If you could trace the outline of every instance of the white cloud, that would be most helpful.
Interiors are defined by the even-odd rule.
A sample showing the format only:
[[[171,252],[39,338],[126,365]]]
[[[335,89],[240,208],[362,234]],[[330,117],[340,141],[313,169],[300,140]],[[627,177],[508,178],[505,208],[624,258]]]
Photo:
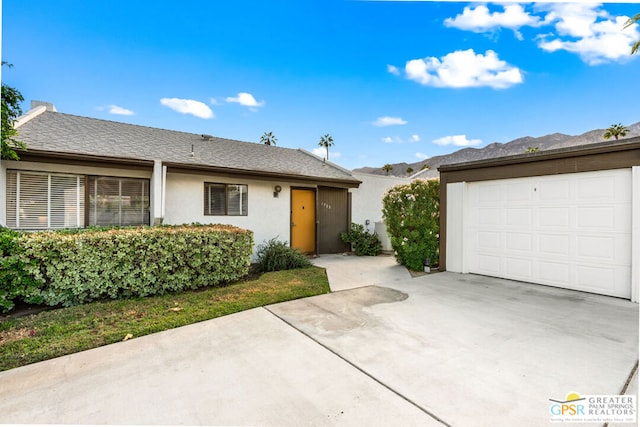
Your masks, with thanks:
[[[391,1],[400,1],[404,2],[408,1],[423,2],[451,2],[460,3],[460,0],[388,0]],[[606,0],[604,1],[599,1],[599,3],[637,3],[639,0]],[[495,0],[494,3],[526,3],[526,1],[520,0]],[[535,3],[558,3],[560,0],[536,0]],[[563,3],[584,3],[586,0],[562,0]]]
[[[400,144],[402,143],[402,140],[397,136],[392,136],[394,137],[388,136],[381,139],[383,143],[391,144],[395,143]]]
[[[503,6],[503,12],[490,12],[486,5],[479,5],[474,9],[468,6],[464,8],[463,13],[458,15],[454,18],[447,18],[444,22],[445,26],[466,30],[478,33],[491,32],[503,27],[513,30],[517,38],[521,40],[522,36],[518,30],[520,27],[527,26],[535,27],[541,25],[540,18],[532,15],[525,11],[521,5],[517,4]]]
[[[110,114],[121,115],[135,115],[135,112],[126,108],[115,105],[109,105],[108,108],[109,108],[109,112]]]
[[[162,98],[160,101],[162,105],[166,106],[175,111],[184,114],[190,114],[197,117],[205,119],[209,119],[214,117],[213,111],[205,104],[199,101],[189,99],[171,98]]]
[[[632,44],[640,37],[640,28],[637,23],[624,30],[622,26],[629,20],[627,16],[612,17],[597,4],[554,4],[542,8],[549,11],[544,21],[554,23],[557,34],[540,35],[538,46],[545,51],[552,52],[563,50],[579,55],[584,62],[590,65],[596,65],[608,62],[625,60],[629,58]]]
[[[415,157],[419,158],[417,159],[422,159],[422,160],[430,158],[429,157],[428,155],[421,152],[416,152]]]
[[[400,71],[397,67],[393,65],[387,64],[387,71],[392,74],[397,76],[400,75]]]
[[[512,29],[518,38],[522,39],[519,29],[526,26],[554,28],[550,34],[540,34],[536,37],[539,48],[548,52],[553,52],[561,50],[576,54],[587,64],[592,65],[629,59],[632,44],[640,38],[640,27],[636,24],[624,30],[623,27],[629,16],[613,16],[603,9],[601,2],[596,3],[576,1],[571,2],[539,1],[533,5],[533,12],[529,12],[520,4],[502,4],[504,12],[491,12],[487,5],[466,6],[461,14],[443,21],[446,26],[479,33],[495,32],[502,28]],[[419,71],[423,65],[418,62],[411,65]]]
[[[438,145],[445,146],[452,145],[457,146],[461,146],[465,147],[478,145],[483,142],[479,139],[473,139],[469,140],[466,135],[455,135],[442,137],[434,140],[432,142]]]
[[[225,102],[233,103],[237,103],[243,106],[254,108],[260,107],[264,106],[265,102],[264,100],[259,102],[256,100],[252,94],[244,92],[240,92],[236,97],[227,97]]]
[[[523,82],[521,70],[500,59],[494,51],[489,50],[484,54],[476,54],[472,48],[464,51],[456,51],[448,54],[440,59],[433,57],[411,60],[406,63],[405,71],[408,78],[426,86],[459,88],[488,86],[497,89],[503,89]]]
[[[420,139],[419,135],[416,134],[412,135],[406,140],[398,136],[388,136],[381,138],[382,143],[393,144],[413,143],[420,141]]]
[[[312,150],[313,154],[323,159],[326,157],[326,148],[324,147],[317,147]],[[329,153],[330,160],[337,159],[335,158],[339,158],[342,156],[340,152],[335,152],[330,150]]]
[[[394,117],[384,116],[376,119],[376,121],[372,122],[373,125],[378,127],[382,127],[398,125],[404,125],[408,123],[407,121],[399,117]]]

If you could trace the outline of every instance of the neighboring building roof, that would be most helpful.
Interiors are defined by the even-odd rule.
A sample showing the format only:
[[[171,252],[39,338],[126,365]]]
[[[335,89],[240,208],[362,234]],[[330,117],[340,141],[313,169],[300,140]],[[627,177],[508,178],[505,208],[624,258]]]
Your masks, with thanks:
[[[349,171],[315,156],[305,151],[189,133],[161,129],[60,113],[41,106],[24,115],[22,120],[18,120],[19,139],[28,146],[24,156],[35,155],[57,156],[80,159],[142,160],[147,161],[160,160],[170,167],[236,173],[246,173],[250,175],[310,179],[339,183],[349,187],[357,187],[360,181],[353,177]]]
[[[640,157],[638,157],[640,146],[640,136],[612,141],[607,141],[542,151],[531,153],[526,153],[508,156],[485,159],[466,162],[441,165],[438,169],[441,173],[446,172],[473,169],[478,169],[510,165],[519,165],[542,162],[552,160],[558,160],[592,156],[601,156],[615,152],[624,153],[619,156],[621,161],[608,167],[629,167],[635,165],[640,165]],[[601,165],[591,165],[597,169]]]
[[[420,179],[429,180],[434,179],[438,179],[440,175],[438,171],[439,170],[423,169],[422,169],[409,177],[410,180]]]

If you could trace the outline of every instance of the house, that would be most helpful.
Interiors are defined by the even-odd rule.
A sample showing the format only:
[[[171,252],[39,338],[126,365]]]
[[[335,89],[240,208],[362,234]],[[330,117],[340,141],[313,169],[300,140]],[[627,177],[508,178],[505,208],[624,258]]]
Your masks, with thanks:
[[[577,290],[640,301],[640,137],[622,140],[465,163],[440,166],[441,187],[440,268],[453,272],[472,273],[517,280],[537,284]]]
[[[361,184],[349,171],[305,151],[122,123],[59,113],[52,104],[33,102],[31,110],[15,122],[21,139],[29,150],[19,153],[20,161],[2,161],[0,165],[0,225],[15,229],[40,230],[107,225],[141,225],[203,223],[229,224],[253,230],[256,245],[272,238],[289,241],[292,246],[308,253],[331,253],[346,250],[338,235],[350,225],[350,190]]]

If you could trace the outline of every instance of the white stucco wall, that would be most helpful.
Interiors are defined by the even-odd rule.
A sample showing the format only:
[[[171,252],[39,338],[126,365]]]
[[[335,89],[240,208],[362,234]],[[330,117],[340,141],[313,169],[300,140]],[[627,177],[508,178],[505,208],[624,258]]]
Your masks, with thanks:
[[[352,222],[364,225],[367,219],[370,222],[368,226],[369,231],[374,231],[375,222],[382,222],[382,199],[385,192],[390,188],[399,184],[405,184],[411,181],[407,178],[403,178],[370,174],[353,172],[353,176],[362,182],[359,188],[350,190],[352,194]]]
[[[362,182],[359,188],[350,190],[352,194],[352,222],[364,225],[371,232],[375,231],[378,235],[384,251],[390,251],[392,248],[382,218],[382,209],[383,205],[382,200],[385,192],[390,188],[399,184],[405,184],[411,181],[407,178],[403,178],[370,174],[353,172],[353,176]],[[369,224],[365,224],[368,219]]]
[[[204,224],[226,224],[248,229],[254,232],[254,242],[256,246],[267,240],[277,237],[278,240],[290,242],[290,203],[291,187],[315,188],[315,186],[302,183],[297,184],[285,182],[230,178],[207,175],[174,173],[168,172],[166,182],[165,209],[164,224],[186,224],[196,222]],[[204,182],[248,185],[248,216],[212,216],[204,215]],[[283,188],[276,199],[273,194],[275,185],[279,185]]]

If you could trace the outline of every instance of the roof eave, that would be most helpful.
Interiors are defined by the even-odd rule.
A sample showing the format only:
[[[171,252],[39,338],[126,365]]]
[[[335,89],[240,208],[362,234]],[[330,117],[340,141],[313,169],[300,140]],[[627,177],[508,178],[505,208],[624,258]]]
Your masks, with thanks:
[[[337,186],[345,188],[358,188],[362,182],[356,179],[346,179],[326,177],[312,176],[289,173],[231,168],[204,165],[169,162],[163,162],[164,165],[176,172],[194,173],[203,172],[236,177],[259,178],[268,178],[276,180],[286,180],[295,181],[312,182],[318,185]]]
[[[190,173],[202,172],[207,173],[213,173],[237,177],[242,176],[250,178],[268,178],[276,180],[284,180],[312,182],[318,185],[337,186],[344,188],[358,188],[362,181],[355,179],[346,179],[312,176],[278,172],[250,170],[203,165],[172,162],[163,162],[163,164],[174,171],[182,171]],[[103,165],[153,168],[154,161],[134,158],[60,152],[53,152],[45,150],[17,150],[19,156],[22,161],[57,162],[83,162]]]

